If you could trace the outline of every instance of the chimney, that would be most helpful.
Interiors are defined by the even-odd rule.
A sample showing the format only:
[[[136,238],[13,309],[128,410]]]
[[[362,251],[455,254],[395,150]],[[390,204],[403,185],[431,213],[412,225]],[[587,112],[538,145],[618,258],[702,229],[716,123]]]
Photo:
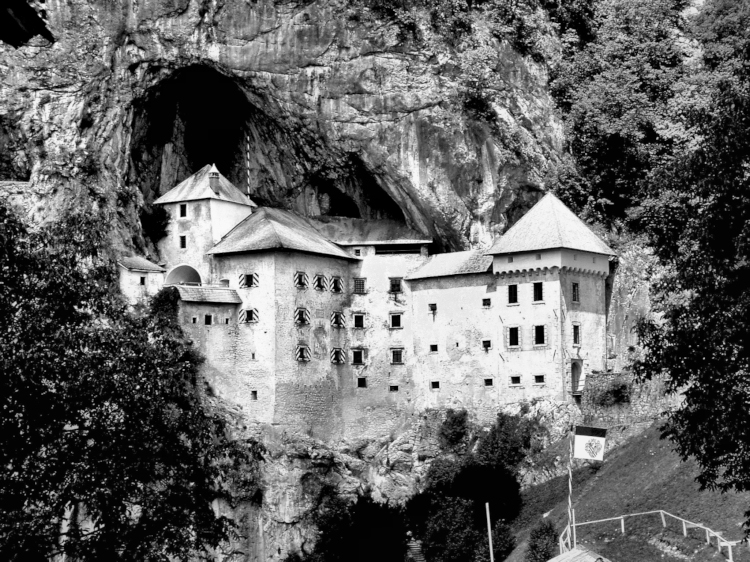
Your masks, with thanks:
[[[210,171],[209,174],[209,184],[212,191],[218,196],[219,194],[219,175],[218,171]]]

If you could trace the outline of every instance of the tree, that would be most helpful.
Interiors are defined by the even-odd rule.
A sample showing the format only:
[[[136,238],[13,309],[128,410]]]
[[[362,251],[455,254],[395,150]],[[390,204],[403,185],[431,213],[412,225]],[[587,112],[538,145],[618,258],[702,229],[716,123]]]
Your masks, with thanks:
[[[228,537],[231,522],[215,514],[210,503],[218,497],[231,497],[236,491],[255,492],[253,452],[226,437],[226,423],[207,409],[196,387],[200,359],[182,337],[174,314],[164,313],[164,297],[160,311],[140,315],[127,312],[114,288],[115,269],[107,256],[106,217],[81,211],[31,232],[7,208],[0,204],[0,342],[3,375],[0,379],[0,538],[0,559],[14,561],[45,560],[58,553],[80,560],[165,560],[203,553]],[[245,479],[236,479],[245,470]]]
[[[435,509],[427,521],[425,534],[423,538],[423,550],[426,558],[431,562],[464,562],[473,558],[482,537],[474,522],[474,507],[471,501],[460,498],[446,497],[436,502]]]
[[[637,223],[649,234],[651,243],[665,270],[655,283],[653,299],[654,317],[640,324],[639,335],[646,354],[635,370],[643,377],[666,375],[670,391],[684,390],[684,401],[679,409],[670,414],[664,433],[674,441],[683,458],[693,455],[700,465],[699,481],[703,487],[743,491],[750,490],[750,454],[744,444],[750,442],[750,316],[750,86],[750,49],[746,39],[733,79],[719,84],[709,105],[689,117],[696,136],[695,147],[664,166],[651,185],[651,195],[637,216]]]
[[[496,562],[501,562],[507,558],[516,546],[516,541],[509,526],[502,519],[493,526],[492,535],[493,557]],[[483,537],[475,553],[474,562],[490,562],[489,549],[489,542]]]
[[[527,553],[525,558],[525,562],[546,562],[556,555],[558,548],[558,534],[552,523],[549,519],[542,519],[537,526],[533,528],[530,534],[529,543]]]

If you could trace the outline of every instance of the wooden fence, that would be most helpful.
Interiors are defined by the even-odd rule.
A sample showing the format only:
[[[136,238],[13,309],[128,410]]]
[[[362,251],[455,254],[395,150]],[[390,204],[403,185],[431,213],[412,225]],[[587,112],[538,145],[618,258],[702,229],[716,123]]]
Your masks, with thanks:
[[[576,546],[575,528],[583,526],[610,521],[620,521],[621,534],[625,534],[626,531],[625,518],[656,514],[660,515],[662,526],[666,528],[667,524],[667,516],[681,522],[683,535],[688,537],[688,529],[699,529],[705,532],[705,539],[707,544],[713,544],[711,540],[716,539],[716,546],[721,553],[724,553],[723,548],[727,547],[727,557],[730,562],[734,561],[732,548],[739,544],[746,541],[744,540],[729,541],[725,539],[718,533],[699,523],[694,523],[680,517],[674,515],[663,510],[657,510],[645,512],[623,515],[616,517],[578,523],[566,526],[559,538],[559,545],[561,554],[570,550]],[[750,548],[750,542],[748,542],[748,548]]]

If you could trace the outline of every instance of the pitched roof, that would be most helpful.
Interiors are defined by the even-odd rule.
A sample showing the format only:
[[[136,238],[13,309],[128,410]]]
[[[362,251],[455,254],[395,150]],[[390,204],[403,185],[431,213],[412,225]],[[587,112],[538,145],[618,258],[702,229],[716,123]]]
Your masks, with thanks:
[[[181,300],[188,302],[227,303],[225,304],[239,304],[242,302],[236,290],[227,288],[219,287],[193,286],[175,285],[179,292]]]
[[[504,234],[493,245],[486,253],[490,255],[523,252],[556,248],[564,248],[608,255],[616,254],[592,230],[553,194],[548,193]]]
[[[241,222],[210,250],[207,254],[224,254],[276,249],[285,249],[325,255],[352,260],[356,259],[349,255],[329,240],[325,238],[304,219],[288,211],[272,208],[261,208]]]
[[[151,262],[143,257],[135,256],[130,257],[122,257],[118,258],[117,262],[128,270],[135,271],[158,272],[165,272],[166,270],[160,266]]]
[[[406,279],[410,280],[468,274],[485,273],[490,269],[493,259],[491,255],[485,255],[483,251],[479,250],[471,250],[467,251],[439,254],[433,256],[421,267],[407,276]]]
[[[216,199],[256,207],[258,206],[237,188],[225,177],[219,173],[215,165],[207,165],[154,201],[154,204],[163,204],[206,199]],[[209,172],[215,172],[219,174],[219,184],[218,195],[212,189],[209,182]]]
[[[601,560],[605,562],[610,562],[609,560],[593,552],[581,547],[578,547],[550,559],[548,562],[596,562],[597,560]]]
[[[341,245],[407,244],[420,244],[433,242],[430,237],[410,228],[405,224],[392,220],[374,220],[337,217],[320,217],[315,219],[309,219],[310,224],[324,236],[335,243]]]

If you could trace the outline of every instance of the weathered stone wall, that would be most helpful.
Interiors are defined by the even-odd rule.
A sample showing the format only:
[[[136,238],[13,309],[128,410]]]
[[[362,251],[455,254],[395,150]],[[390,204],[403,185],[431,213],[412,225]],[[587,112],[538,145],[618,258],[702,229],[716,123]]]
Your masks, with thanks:
[[[161,272],[146,272],[132,271],[128,270],[122,266],[118,266],[119,280],[119,288],[128,303],[132,305],[143,302],[146,302],[148,298],[156,294],[162,287],[164,283],[165,274]],[[145,277],[145,285],[140,284],[141,277]]]

